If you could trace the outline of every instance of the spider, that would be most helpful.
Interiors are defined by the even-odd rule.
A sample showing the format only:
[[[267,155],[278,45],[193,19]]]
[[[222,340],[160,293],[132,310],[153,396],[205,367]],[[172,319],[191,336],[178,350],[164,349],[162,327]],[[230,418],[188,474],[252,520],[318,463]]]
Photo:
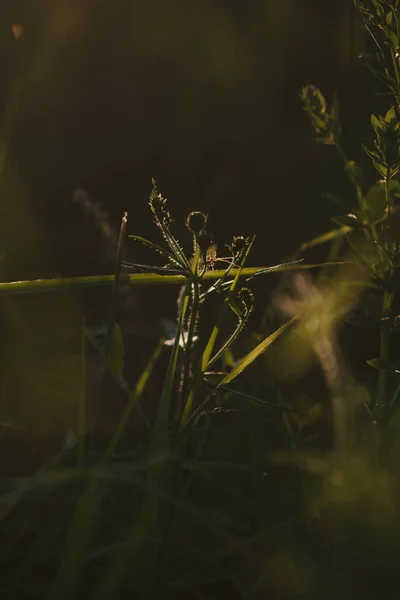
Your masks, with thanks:
[[[206,268],[213,271],[215,270],[215,264],[218,262],[222,262],[227,263],[231,266],[234,257],[217,257],[217,246],[215,243],[211,243],[207,249],[205,255],[205,260]],[[238,266],[234,264],[233,266]]]

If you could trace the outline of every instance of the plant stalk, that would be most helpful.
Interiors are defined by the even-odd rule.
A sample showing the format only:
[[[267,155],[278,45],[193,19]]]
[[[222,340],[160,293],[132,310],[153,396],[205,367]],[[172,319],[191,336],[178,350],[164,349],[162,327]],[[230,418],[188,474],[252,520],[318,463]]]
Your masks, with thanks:
[[[386,291],[384,294],[382,316],[382,321],[380,329],[380,364],[382,368],[379,372],[377,398],[375,406],[378,407],[382,407],[387,404],[388,396],[389,371],[390,347],[390,321],[392,314],[394,297],[394,293]]]

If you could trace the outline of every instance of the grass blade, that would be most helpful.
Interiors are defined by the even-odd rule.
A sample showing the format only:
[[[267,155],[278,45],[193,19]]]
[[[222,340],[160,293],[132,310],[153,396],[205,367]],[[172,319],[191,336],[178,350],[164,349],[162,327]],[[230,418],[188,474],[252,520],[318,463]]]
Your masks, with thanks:
[[[71,290],[92,287],[98,287],[112,285],[114,284],[114,275],[96,275],[92,276],[65,278],[44,279],[8,282],[0,283],[0,296],[5,295],[13,295],[39,293],[57,291],[61,289]],[[155,273],[139,273],[135,274],[120,274],[120,281],[128,285],[148,286],[153,285],[173,285],[184,284],[188,277],[183,275],[162,275]],[[230,273],[231,277],[235,277],[239,274],[240,277],[251,277],[271,273],[294,270],[304,270],[323,267],[326,263],[310,265],[288,263],[269,267],[251,267],[240,269],[233,269]],[[221,278],[227,270],[221,270],[207,271],[202,277],[202,282],[207,281],[212,281]],[[335,262],[329,264],[344,264]]]
[[[269,346],[294,324],[296,317],[294,317],[266,338],[249,353],[243,358],[239,362],[236,366],[221,382],[217,388],[224,386],[232,381],[254,362],[257,358],[267,350]]]
[[[334,229],[322,234],[315,237],[307,242],[303,243],[300,247],[300,253],[308,249],[324,244],[328,242],[344,236],[352,229],[348,226],[342,226],[342,227]]]

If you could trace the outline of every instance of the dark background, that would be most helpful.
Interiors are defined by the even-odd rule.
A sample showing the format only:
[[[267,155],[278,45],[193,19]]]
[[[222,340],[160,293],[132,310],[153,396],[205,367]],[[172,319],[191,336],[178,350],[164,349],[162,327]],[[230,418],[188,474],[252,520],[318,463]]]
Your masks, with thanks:
[[[83,188],[91,199],[106,207],[116,228],[123,210],[130,211],[129,232],[155,237],[147,204],[153,176],[161,192],[168,197],[179,232],[187,212],[196,208],[210,213],[209,225],[221,247],[235,234],[257,234],[254,260],[259,264],[273,264],[292,253],[301,242],[329,226],[329,217],[341,210],[321,198],[321,192],[341,192],[346,184],[341,162],[333,149],[316,145],[297,93],[306,82],[320,86],[330,103],[332,90],[338,91],[344,125],[344,142],[350,156],[366,162],[359,147],[360,131],[365,128],[371,108],[370,77],[356,59],[359,51],[364,49],[365,40],[351,0],[321,1],[224,0],[2,0],[0,11],[0,98],[4,116],[3,127],[0,232],[5,271],[10,279],[96,271],[96,266],[83,260],[97,250],[95,228],[71,200],[75,188]],[[10,30],[13,22],[24,26],[24,35],[17,41]]]

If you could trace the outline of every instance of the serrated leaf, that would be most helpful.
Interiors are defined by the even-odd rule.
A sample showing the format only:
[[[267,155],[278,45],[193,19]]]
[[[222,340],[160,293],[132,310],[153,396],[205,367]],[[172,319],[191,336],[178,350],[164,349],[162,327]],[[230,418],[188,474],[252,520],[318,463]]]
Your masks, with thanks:
[[[138,242],[146,246],[167,257],[172,261],[177,262],[175,258],[172,254],[162,247],[146,239],[136,235],[129,235],[128,238]]]

